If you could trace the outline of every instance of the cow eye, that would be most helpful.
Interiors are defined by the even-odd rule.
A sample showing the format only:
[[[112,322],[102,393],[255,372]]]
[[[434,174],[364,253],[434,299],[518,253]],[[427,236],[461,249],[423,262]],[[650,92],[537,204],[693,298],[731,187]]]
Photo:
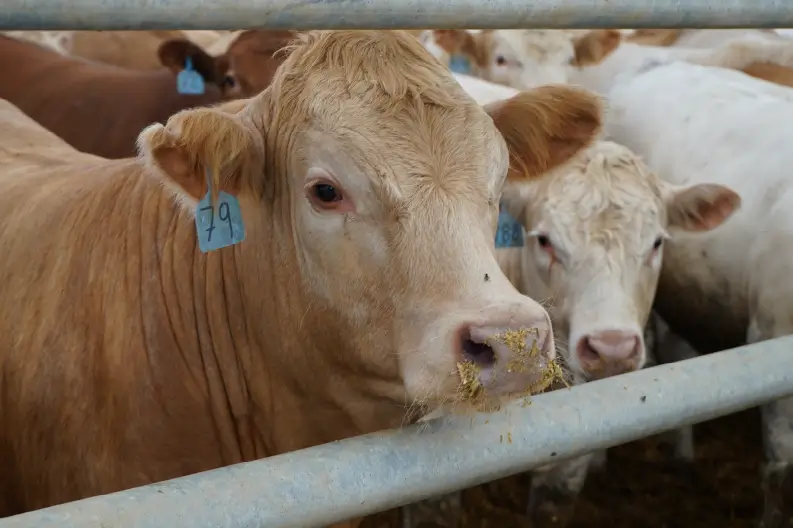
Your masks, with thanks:
[[[549,237],[546,235],[538,235],[537,238],[538,245],[542,248],[545,249],[550,248],[551,244]]]
[[[500,55],[496,57],[496,61],[495,61],[498,66],[504,66],[507,62],[506,58],[503,56]]]
[[[226,75],[222,80],[220,85],[222,86],[220,87],[226,87],[233,88],[236,84],[235,78],[229,75]]]
[[[342,200],[342,195],[333,185],[325,183],[317,183],[313,185],[312,190],[313,195],[319,200],[326,203],[335,202]]]
[[[661,248],[661,247],[663,243],[663,239],[662,237],[658,237],[654,242],[653,246],[653,250],[656,251]]]

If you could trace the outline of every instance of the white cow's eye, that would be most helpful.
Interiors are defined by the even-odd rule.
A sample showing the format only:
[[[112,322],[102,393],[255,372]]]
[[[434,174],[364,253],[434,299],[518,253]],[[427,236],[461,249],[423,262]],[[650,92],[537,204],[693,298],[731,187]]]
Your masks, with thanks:
[[[663,237],[661,237],[659,236],[654,242],[653,246],[653,250],[656,251],[662,246],[663,242]]]

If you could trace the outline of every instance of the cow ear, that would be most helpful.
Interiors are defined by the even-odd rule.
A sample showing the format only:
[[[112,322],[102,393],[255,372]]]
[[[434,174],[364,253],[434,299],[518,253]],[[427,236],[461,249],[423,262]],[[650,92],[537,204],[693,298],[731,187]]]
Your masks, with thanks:
[[[603,104],[598,96],[583,89],[559,85],[548,85],[520,93],[508,99],[489,104],[485,108],[506,141],[510,155],[509,180],[522,180],[533,179],[562,164],[592,143],[599,134],[602,126]]]
[[[721,225],[740,208],[741,198],[737,193],[728,187],[716,184],[699,184],[691,186],[671,188],[666,191],[666,199],[669,227],[687,231],[709,231]]]
[[[574,66],[586,66],[598,64],[614,51],[620,45],[622,38],[622,34],[616,30],[611,29],[607,30],[593,30],[578,38],[574,42],[575,55],[573,61]]]
[[[241,108],[227,107],[186,110],[173,115],[165,124],[153,124],[142,131],[138,138],[138,151],[146,164],[188,196],[196,200],[202,199],[208,191],[207,176],[211,176],[214,189],[232,194],[248,191],[260,194],[263,182],[264,158],[263,131],[259,130]]]
[[[220,79],[220,72],[223,68],[218,66],[216,59],[207,53],[200,47],[196,44],[186,39],[170,39],[161,43],[158,49],[158,55],[161,63],[176,74],[185,69],[189,57],[193,69],[199,73],[206,82],[218,83]]]

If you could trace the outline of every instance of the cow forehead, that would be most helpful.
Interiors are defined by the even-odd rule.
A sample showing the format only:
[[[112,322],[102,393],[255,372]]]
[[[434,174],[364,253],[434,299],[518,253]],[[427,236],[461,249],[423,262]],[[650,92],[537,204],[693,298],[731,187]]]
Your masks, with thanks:
[[[558,30],[498,30],[495,39],[500,40],[518,53],[524,54],[531,58],[539,60],[549,57],[561,55],[567,56],[573,52],[573,39],[575,35],[574,31]]]
[[[569,164],[560,168],[546,178],[546,187],[542,204],[543,216],[572,235],[594,239],[618,235],[625,245],[644,244],[649,232],[661,229],[667,220],[660,181],[638,157],[625,147],[609,142],[602,142],[584,151]]]
[[[282,116],[289,107],[289,120],[320,128],[350,146],[350,152],[359,152],[387,167],[377,173],[382,175],[391,173],[403,178],[428,177],[447,182],[465,180],[468,174],[476,181],[493,172],[505,172],[508,158],[503,141],[489,116],[457,83],[446,68],[430,55],[416,38],[404,32],[380,31],[318,31],[302,35],[273,81],[272,93]]]

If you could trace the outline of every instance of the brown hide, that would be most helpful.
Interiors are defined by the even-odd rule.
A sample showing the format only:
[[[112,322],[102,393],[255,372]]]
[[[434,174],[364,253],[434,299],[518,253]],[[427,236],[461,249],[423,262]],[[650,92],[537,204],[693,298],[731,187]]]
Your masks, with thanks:
[[[63,56],[35,44],[0,36],[0,68],[3,72],[0,82],[0,98],[8,100],[39,123],[80,151],[110,158],[121,158],[135,155],[135,140],[142,129],[153,122],[164,122],[171,115],[185,108],[207,105],[221,101],[221,93],[217,87],[207,84],[204,95],[182,95],[177,92],[174,73],[164,68],[150,72],[140,72]]]
[[[39,123],[81,151],[109,158],[121,158],[135,155],[135,141],[140,131],[151,123],[162,122],[175,113],[186,108],[210,105],[226,99],[251,96],[266,88],[282,59],[272,53],[293,38],[291,32],[243,32],[223,57],[208,65],[205,73],[205,93],[200,95],[182,95],[177,92],[174,69],[161,68],[155,71],[136,71],[62,55],[33,43],[20,41],[0,35],[0,67],[4,73],[0,80],[0,97],[11,102]],[[194,44],[188,42],[180,51],[201,55],[205,62],[215,60],[204,53]],[[237,81],[236,86],[220,88],[224,80],[224,72],[230,68]],[[197,70],[200,63],[195,60]]]

